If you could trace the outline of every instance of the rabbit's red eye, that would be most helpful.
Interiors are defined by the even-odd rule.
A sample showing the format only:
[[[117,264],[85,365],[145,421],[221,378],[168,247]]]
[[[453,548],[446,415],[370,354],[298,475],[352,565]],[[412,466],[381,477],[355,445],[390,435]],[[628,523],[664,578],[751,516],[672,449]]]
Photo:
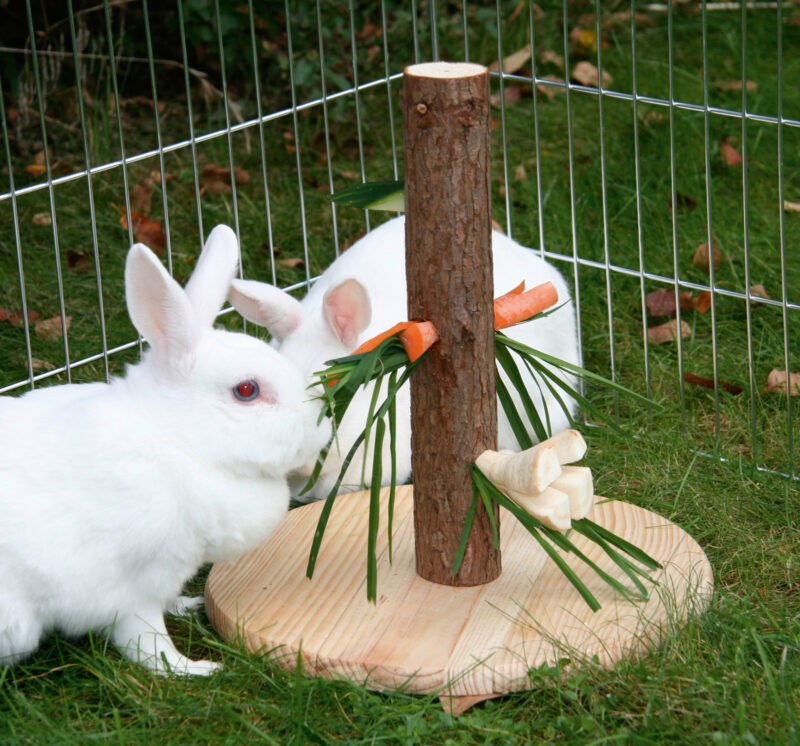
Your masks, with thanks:
[[[241,401],[251,401],[259,395],[259,385],[253,380],[248,380],[239,383],[233,388],[233,392],[236,398]]]

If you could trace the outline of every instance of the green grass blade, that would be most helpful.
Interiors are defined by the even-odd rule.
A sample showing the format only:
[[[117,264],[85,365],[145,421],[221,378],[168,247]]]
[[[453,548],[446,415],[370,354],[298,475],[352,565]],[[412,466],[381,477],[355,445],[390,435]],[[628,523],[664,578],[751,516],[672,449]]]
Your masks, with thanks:
[[[501,405],[519,445],[522,450],[532,447],[533,443],[531,439],[504,383],[498,375],[496,378],[496,393]]]
[[[473,472],[473,478],[480,492],[487,494],[518,519],[544,550],[582,597],[593,611],[599,610],[601,605],[593,594],[545,537],[541,523],[498,490],[475,466]]]
[[[404,181],[384,181],[366,182],[352,186],[328,196],[331,201],[339,204],[366,209],[403,212],[405,208],[404,191]]]
[[[373,460],[372,476],[370,486],[370,495],[368,529],[367,570],[367,597],[369,601],[376,602],[377,596],[377,558],[376,549],[379,526],[380,500],[382,473],[382,446],[386,425],[384,419],[378,419],[376,424],[375,445]]]
[[[397,422],[396,397],[393,397],[388,410],[389,433],[390,439],[390,490],[388,502],[387,520],[388,542],[388,553],[389,563],[392,563],[393,553],[393,515],[396,492],[397,457],[396,459],[397,445]],[[391,391],[396,385],[396,370],[390,374],[388,387]]]
[[[465,523],[462,532],[458,548],[454,557],[453,572],[454,579],[459,571],[462,564],[468,541],[473,525],[479,498],[479,489],[473,478],[473,498],[465,518]],[[473,464],[473,470],[476,468]]]
[[[501,343],[511,348],[548,363],[559,369],[570,371],[580,377],[603,385],[616,390],[650,407],[664,409],[661,405],[636,392],[618,383],[586,369],[542,352],[526,345],[499,332],[496,332],[496,339],[500,339]]]
[[[586,518],[577,521],[573,521],[572,525],[576,529],[587,525],[597,534],[606,541],[652,570],[661,569],[662,565],[640,548],[616,535],[604,527]]]
[[[549,434],[545,429],[540,416],[531,398],[526,385],[514,360],[508,349],[502,345],[495,345],[495,351],[497,363],[507,376],[510,383],[517,392],[526,415],[539,441],[545,440]]]

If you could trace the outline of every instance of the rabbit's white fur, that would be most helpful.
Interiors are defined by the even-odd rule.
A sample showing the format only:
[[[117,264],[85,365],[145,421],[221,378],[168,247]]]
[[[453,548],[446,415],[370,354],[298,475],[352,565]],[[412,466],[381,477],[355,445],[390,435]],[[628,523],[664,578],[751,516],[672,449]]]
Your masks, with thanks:
[[[174,605],[183,585],[206,562],[233,559],[265,538],[280,523],[288,508],[287,472],[310,460],[331,435],[327,422],[318,427],[319,404],[310,401],[301,372],[277,351],[253,337],[211,328],[239,262],[237,236],[225,225],[213,229],[185,291],[169,276],[157,258],[144,245],[134,245],[128,254],[125,279],[129,312],[136,328],[151,345],[142,362],[128,368],[126,377],[103,383],[58,386],[0,399],[0,663],[13,663],[36,649],[43,634],[56,629],[69,636],[105,631],[126,656],[156,670],[207,675],[218,667],[214,662],[190,660],[177,651],[164,628],[163,612]],[[261,389],[256,399],[245,403],[233,395],[235,385],[254,379]]]
[[[405,270],[405,218],[398,216],[370,232],[335,260],[314,284],[301,303],[265,284],[234,279],[228,299],[246,317],[271,329],[281,351],[309,376],[325,367],[325,361],[351,353],[361,342],[407,318]],[[570,299],[569,289],[560,273],[536,253],[495,230],[492,235],[495,297],[512,289],[524,279],[528,289],[550,280],[555,287],[561,304]],[[506,330],[508,336],[565,361],[581,365],[573,303],[569,302],[547,317]],[[317,482],[307,496],[324,499],[334,485],[345,455],[365,424],[372,387],[356,394],[339,427],[337,437]],[[397,481],[407,481],[411,472],[410,439],[410,392],[407,384],[398,394]],[[567,427],[570,420],[544,384],[538,385],[523,371],[529,392],[543,420],[542,391],[552,433]],[[356,454],[339,491],[358,489],[362,474],[363,446]],[[498,408],[499,448],[518,450],[518,445],[505,414]],[[312,462],[289,478],[293,491],[301,488],[310,473]],[[384,439],[384,464],[389,462],[389,438]],[[564,395],[574,415],[576,402]],[[574,377],[559,375],[575,386]],[[518,395],[509,387],[518,406]]]

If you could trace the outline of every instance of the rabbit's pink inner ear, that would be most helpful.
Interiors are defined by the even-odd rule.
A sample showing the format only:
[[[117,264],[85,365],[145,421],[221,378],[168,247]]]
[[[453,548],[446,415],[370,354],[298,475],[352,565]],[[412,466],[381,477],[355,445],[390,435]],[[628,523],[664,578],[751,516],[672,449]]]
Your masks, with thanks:
[[[367,291],[358,280],[352,278],[344,281],[332,288],[325,294],[323,302],[323,315],[329,327],[346,348],[353,349],[357,346],[358,336],[369,325],[371,318],[371,305]]]

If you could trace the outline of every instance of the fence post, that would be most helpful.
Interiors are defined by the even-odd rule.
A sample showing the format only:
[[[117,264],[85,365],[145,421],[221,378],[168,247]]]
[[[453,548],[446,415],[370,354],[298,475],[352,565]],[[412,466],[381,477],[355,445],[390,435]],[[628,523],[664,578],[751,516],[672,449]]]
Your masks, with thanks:
[[[451,570],[473,494],[470,475],[466,467],[486,448],[496,448],[497,440],[493,316],[493,280],[491,247],[489,75],[486,67],[467,63],[428,63],[407,67],[404,76],[405,190],[406,196],[406,257],[409,319],[431,319],[441,338],[411,379],[415,546],[417,574],[428,580],[448,585],[469,586],[489,582],[500,575],[500,549],[495,547],[491,521],[480,501],[461,569],[455,578]],[[493,505],[495,522],[499,521],[497,507]]]

